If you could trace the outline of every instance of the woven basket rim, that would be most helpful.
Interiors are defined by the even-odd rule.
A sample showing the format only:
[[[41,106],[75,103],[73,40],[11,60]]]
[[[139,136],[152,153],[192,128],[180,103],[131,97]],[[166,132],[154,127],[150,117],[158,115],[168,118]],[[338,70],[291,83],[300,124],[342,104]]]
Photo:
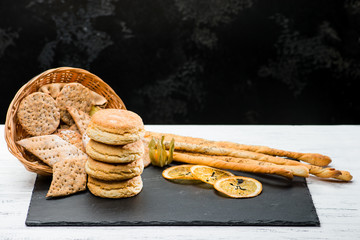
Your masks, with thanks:
[[[72,67],[60,67],[49,69],[39,74],[31,79],[22,86],[17,92],[11,102],[8,108],[4,128],[4,134],[7,145],[9,152],[19,160],[24,166],[28,171],[36,173],[40,175],[52,175],[52,168],[44,164],[38,162],[34,162],[26,158],[25,154],[23,154],[23,148],[16,144],[17,137],[17,127],[19,127],[19,123],[15,121],[15,117],[17,112],[17,108],[22,99],[25,97],[24,92],[28,91],[36,92],[30,89],[34,89],[34,84],[38,87],[44,82],[46,78],[56,73],[62,73],[66,72],[79,74],[80,76],[84,76],[89,77],[96,86],[98,91],[102,91],[106,92],[108,104],[109,105],[113,104],[117,106],[117,108],[126,109],[125,105],[121,99],[109,85],[100,78],[94,74],[84,69]],[[67,82],[78,82],[76,81],[64,81]],[[89,85],[85,85],[81,82],[84,86],[89,87]],[[54,82],[62,82],[60,81],[56,81],[53,79]],[[96,92],[93,88],[92,90]],[[44,85],[48,83],[42,84]]]

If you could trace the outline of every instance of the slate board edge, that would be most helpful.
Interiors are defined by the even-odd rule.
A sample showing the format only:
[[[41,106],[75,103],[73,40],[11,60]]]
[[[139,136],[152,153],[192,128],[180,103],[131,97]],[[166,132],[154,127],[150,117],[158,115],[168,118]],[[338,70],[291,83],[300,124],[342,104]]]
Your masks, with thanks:
[[[34,226],[36,225],[32,225],[30,220],[29,222],[28,220],[30,216],[30,211],[33,200],[34,194],[36,187],[36,182],[38,179],[39,175],[37,174],[35,179],[33,188],[32,193],[30,199],[29,205],[28,207],[27,214],[25,222],[26,227],[27,226]],[[37,224],[39,224],[38,222]]]
[[[317,226],[320,227],[321,223],[320,225],[320,220],[318,215],[316,209],[312,196],[308,187],[308,184],[306,178],[304,179],[304,183],[306,187],[308,190],[307,192],[310,199],[311,199],[312,205],[312,212],[314,212],[314,214],[316,217],[316,221],[313,222],[317,224],[313,226]]]
[[[160,222],[156,221],[152,222],[115,222],[117,223],[111,222],[102,222],[98,223],[90,222],[48,222],[46,223],[34,221],[25,221],[26,226],[33,227],[40,226],[38,227],[47,226],[265,226],[269,227],[276,226],[285,226],[283,227],[289,226],[300,227],[304,226],[309,227],[319,227],[320,225],[319,221],[314,221],[310,223],[309,221],[305,222],[288,222],[285,224],[281,221],[260,221],[256,223],[232,222],[212,222],[210,221],[206,222],[200,221],[202,222],[189,222],[191,221],[183,222]]]

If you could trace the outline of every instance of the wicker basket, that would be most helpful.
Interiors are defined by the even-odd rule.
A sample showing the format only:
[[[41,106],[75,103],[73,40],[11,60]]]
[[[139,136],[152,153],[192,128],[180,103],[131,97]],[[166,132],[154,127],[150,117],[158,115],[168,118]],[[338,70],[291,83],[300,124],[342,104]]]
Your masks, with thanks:
[[[16,94],[10,105],[6,116],[5,129],[5,138],[9,150],[25,167],[29,171],[34,172],[40,175],[52,175],[52,169],[40,161],[34,156],[27,152],[22,147],[17,145],[15,142],[28,136],[21,126],[18,121],[17,114],[16,114],[20,103],[23,98],[32,93],[37,91],[43,85],[51,83],[57,83],[78,82],[105,97],[108,101],[107,108],[127,109],[120,98],[108,84],[95,75],[83,69],[67,67],[57,68],[48,70],[33,78],[22,87],[19,90]]]

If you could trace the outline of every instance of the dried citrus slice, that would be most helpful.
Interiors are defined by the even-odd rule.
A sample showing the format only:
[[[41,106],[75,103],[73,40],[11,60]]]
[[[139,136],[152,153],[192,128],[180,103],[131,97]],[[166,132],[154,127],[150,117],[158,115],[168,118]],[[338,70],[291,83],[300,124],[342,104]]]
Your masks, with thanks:
[[[178,165],[170,167],[166,169],[162,172],[162,176],[167,179],[172,180],[196,180],[190,170],[191,167],[195,165],[190,165],[186,164],[184,165]]]
[[[258,180],[251,178],[239,176],[234,176],[230,177],[222,178],[214,183],[214,188],[218,191],[230,197],[235,198],[247,198],[254,197],[258,195],[262,192],[262,185]]]
[[[204,182],[213,185],[215,181],[225,177],[234,176],[231,172],[207,166],[197,165],[190,167],[191,172],[195,178]]]

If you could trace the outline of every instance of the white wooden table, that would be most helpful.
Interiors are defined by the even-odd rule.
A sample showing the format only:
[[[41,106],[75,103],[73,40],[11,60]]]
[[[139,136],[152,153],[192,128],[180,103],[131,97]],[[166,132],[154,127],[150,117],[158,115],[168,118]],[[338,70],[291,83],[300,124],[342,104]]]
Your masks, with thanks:
[[[338,169],[350,171],[354,178],[351,183],[343,183],[326,181],[313,177],[308,178],[307,182],[321,223],[321,227],[222,227],[192,227],[188,226],[164,227],[58,227],[25,227],[25,221],[36,174],[27,171],[19,161],[9,153],[3,136],[4,126],[0,125],[0,154],[0,239],[360,239],[360,186],[359,182],[360,174],[360,126],[287,126],[207,125],[146,125],[147,130],[172,133],[215,140],[227,140],[247,144],[264,145],[276,148],[301,152],[316,152],[328,155],[333,159],[332,166]]]

